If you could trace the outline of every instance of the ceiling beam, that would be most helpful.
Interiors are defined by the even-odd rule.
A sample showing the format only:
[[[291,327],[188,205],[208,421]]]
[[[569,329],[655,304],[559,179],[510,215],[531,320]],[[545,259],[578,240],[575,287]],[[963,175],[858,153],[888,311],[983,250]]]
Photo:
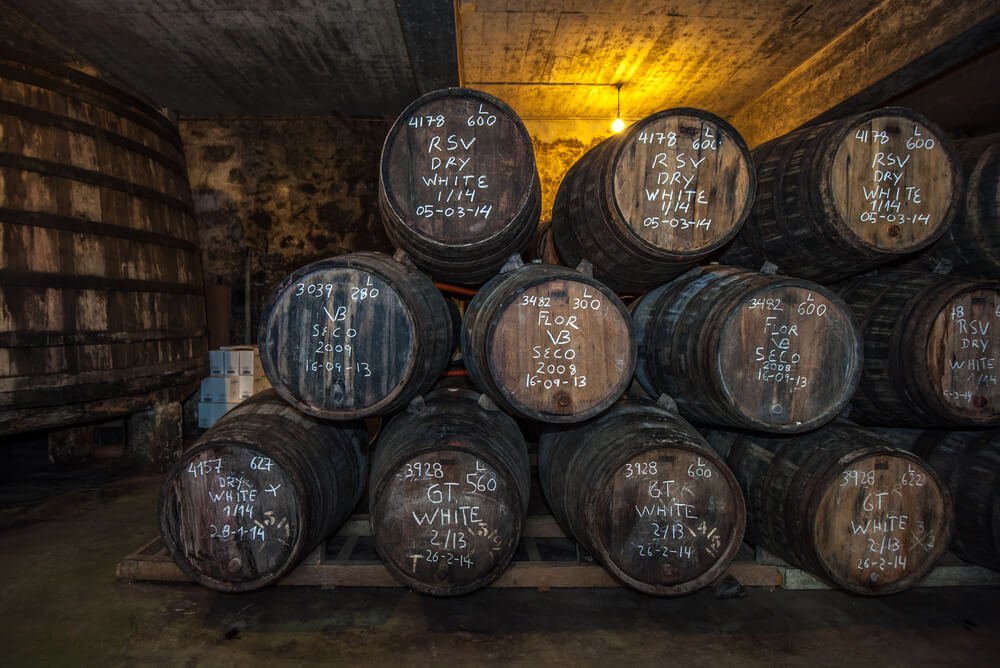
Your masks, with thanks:
[[[459,70],[455,20],[455,9],[452,0],[397,0],[397,11],[408,52],[416,86],[419,95],[435,90],[459,85]]]
[[[751,147],[811,122],[821,122],[876,106],[980,52],[1000,42],[1000,5],[994,0],[932,0],[916,3],[911,0],[887,0],[734,115],[731,121]]]

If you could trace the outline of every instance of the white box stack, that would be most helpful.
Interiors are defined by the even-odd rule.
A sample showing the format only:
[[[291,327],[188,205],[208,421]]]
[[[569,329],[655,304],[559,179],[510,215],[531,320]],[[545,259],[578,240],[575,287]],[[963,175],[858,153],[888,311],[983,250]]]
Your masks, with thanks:
[[[201,428],[211,427],[219,418],[242,401],[259,392],[271,387],[262,369],[256,347],[248,345],[244,346],[225,346],[209,351],[210,375],[201,381],[201,393],[198,408],[198,423]]]

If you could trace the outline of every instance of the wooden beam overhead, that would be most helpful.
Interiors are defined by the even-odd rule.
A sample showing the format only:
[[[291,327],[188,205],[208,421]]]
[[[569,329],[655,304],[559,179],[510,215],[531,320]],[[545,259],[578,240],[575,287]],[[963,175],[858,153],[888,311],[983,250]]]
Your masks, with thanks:
[[[397,0],[397,9],[418,94],[422,94],[435,90],[459,85],[459,74],[454,5],[452,0]]]

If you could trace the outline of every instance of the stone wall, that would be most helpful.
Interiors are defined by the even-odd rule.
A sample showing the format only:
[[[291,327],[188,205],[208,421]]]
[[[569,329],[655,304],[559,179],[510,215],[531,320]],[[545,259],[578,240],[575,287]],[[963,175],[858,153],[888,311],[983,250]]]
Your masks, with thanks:
[[[244,343],[246,324],[244,309],[248,255],[250,280],[251,339],[255,334],[260,310],[274,286],[289,273],[314,260],[352,251],[372,250],[390,253],[394,250],[383,229],[377,206],[378,159],[390,122],[329,117],[313,118],[243,118],[182,119],[180,123],[196,214],[199,224],[205,282],[209,290],[228,290],[231,318],[229,342]],[[532,138],[543,191],[543,220],[548,220],[559,183],[573,162],[611,133],[606,122],[526,122]]]
[[[244,289],[249,257],[251,332],[255,332],[260,310],[273,288],[286,275],[309,262],[351,251],[371,250],[389,253],[394,251],[383,230],[377,208],[378,158],[389,123],[331,117],[309,118],[241,118],[181,119],[180,130],[184,144],[194,205],[199,224],[205,286],[231,286],[231,343],[245,341]]]

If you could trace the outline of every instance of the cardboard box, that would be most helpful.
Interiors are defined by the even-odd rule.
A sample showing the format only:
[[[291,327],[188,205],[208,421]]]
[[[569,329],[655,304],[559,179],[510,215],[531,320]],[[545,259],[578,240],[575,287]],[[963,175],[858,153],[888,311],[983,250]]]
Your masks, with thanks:
[[[249,345],[242,346],[224,346],[219,349],[227,355],[225,363],[226,374],[232,374],[252,376],[262,375],[263,371],[260,362],[257,347]]]
[[[200,390],[200,401],[207,403],[237,403],[241,400],[240,393],[240,384],[238,376],[226,376],[214,375],[202,379]]]
[[[210,375],[217,376],[224,375],[227,353],[222,350],[209,350],[210,371]]]
[[[237,397],[239,401],[249,398],[255,394],[271,387],[266,377],[262,375],[258,376],[240,375],[235,376],[238,383]]]
[[[208,428],[212,426],[224,415],[238,405],[238,403],[206,402],[199,402],[198,407],[198,424],[199,428]]]

